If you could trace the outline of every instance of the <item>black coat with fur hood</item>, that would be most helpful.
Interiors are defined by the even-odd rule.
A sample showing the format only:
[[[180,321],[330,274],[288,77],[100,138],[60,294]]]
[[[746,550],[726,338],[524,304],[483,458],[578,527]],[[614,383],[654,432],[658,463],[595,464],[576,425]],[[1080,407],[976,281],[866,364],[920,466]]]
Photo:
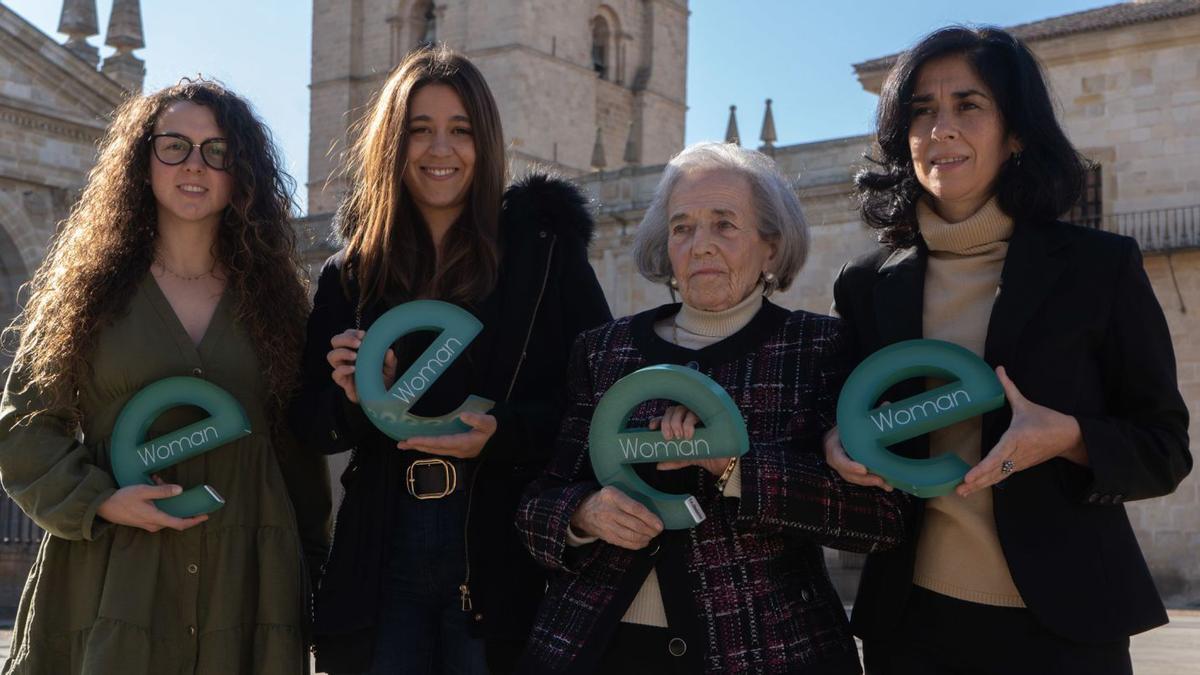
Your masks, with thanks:
[[[513,522],[518,501],[525,485],[538,475],[550,455],[563,411],[568,353],[578,332],[610,321],[611,315],[586,253],[594,228],[581,192],[569,182],[534,174],[511,187],[505,193],[500,229],[502,256],[497,287],[481,308],[472,308],[486,327],[467,352],[475,351],[467,392],[496,401],[497,431],[480,454],[472,484],[458,488],[471,490],[467,527],[471,626],[488,640],[489,662],[526,638],[544,588],[544,576],[520,544]],[[332,336],[356,326],[355,303],[357,288],[344,289],[340,280],[344,257],[342,251],[330,258],[322,270],[307,333],[302,390],[292,410],[292,427],[311,451],[330,454],[353,450],[351,462],[341,480],[347,491],[338,512],[333,546],[316,595],[315,632],[318,671],[357,672],[369,667],[391,529],[388,503],[403,486],[398,478],[413,453],[396,450],[394,442],[375,429],[332,381],[326,357]],[[365,329],[389,307],[367,307],[360,328]]]

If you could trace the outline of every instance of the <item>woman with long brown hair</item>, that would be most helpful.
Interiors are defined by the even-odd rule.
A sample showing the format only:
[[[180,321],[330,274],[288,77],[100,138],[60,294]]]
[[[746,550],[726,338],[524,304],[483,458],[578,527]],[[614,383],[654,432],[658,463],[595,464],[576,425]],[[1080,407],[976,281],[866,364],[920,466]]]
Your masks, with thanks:
[[[10,335],[20,340],[0,409],[0,476],[13,499],[46,533],[20,602],[12,650],[3,673],[298,673],[307,667],[304,620],[308,586],[301,554],[302,542],[315,559],[323,555],[329,480],[321,461],[289,451],[282,412],[295,387],[294,365],[301,347],[306,295],[290,220],[290,178],[281,170],[268,132],[245,101],[212,81],[185,81],[150,95],[132,98],[117,110],[80,200],[53,239]],[[158,472],[156,485],[118,486],[112,477],[110,436],[121,408],[142,388],[170,375],[203,378],[230,393],[247,413],[250,435]],[[154,502],[203,483],[213,486],[227,501],[211,515],[178,518],[161,511]],[[203,418],[203,411],[186,407],[169,410],[150,427],[149,439]],[[288,492],[305,495],[293,506]]]
[[[412,53],[392,72],[361,123],[349,166],[351,191],[338,212],[337,229],[345,245],[322,269],[307,336],[302,393],[293,413],[293,429],[317,453],[354,452],[342,480],[347,492],[338,513],[335,539],[317,597],[315,631],[318,669],[335,673],[472,673],[509,671],[526,638],[545,580],[521,547],[513,522],[519,495],[547,459],[563,411],[567,354],[576,334],[611,318],[586,254],[593,227],[579,191],[565,182],[534,175],[505,191],[504,146],[498,109],[481,74],[467,59],[441,46]],[[394,442],[373,426],[359,406],[354,379],[356,355],[366,329],[391,307],[415,299],[437,299],[465,308],[485,324],[482,332],[412,407],[413,414],[432,416],[452,411],[471,393],[497,402],[488,414],[461,414],[470,432]],[[431,343],[427,333],[403,337],[384,360],[385,382]]]

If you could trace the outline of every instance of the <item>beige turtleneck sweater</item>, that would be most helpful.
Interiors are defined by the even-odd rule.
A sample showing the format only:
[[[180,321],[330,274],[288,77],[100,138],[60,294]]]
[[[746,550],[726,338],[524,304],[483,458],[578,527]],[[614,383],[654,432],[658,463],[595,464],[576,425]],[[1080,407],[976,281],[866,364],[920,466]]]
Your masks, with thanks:
[[[763,306],[763,288],[760,283],[743,301],[728,309],[715,312],[708,312],[694,308],[684,303],[677,314],[659,321],[654,324],[655,333],[663,339],[691,350],[698,350],[731,336],[749,323]],[[622,618],[622,622],[665,628],[668,624],[657,577],[656,570],[652,569]],[[723,495],[729,497],[740,497],[740,465],[734,470],[724,488]],[[579,546],[596,541],[596,537],[579,537],[568,527],[568,545]]]
[[[1003,212],[994,198],[971,217],[955,224],[942,220],[923,199],[918,205],[919,230],[929,249],[924,291],[923,337],[958,343],[981,357],[1013,226],[1011,218]],[[928,500],[918,541],[913,582],[918,586],[961,600],[1002,607],[1024,607],[1024,603],[1012,579],[999,542],[995,524],[991,490],[981,490],[964,499],[955,493]],[[970,465],[978,463],[982,455],[981,418],[977,417],[930,433],[930,456],[956,453]]]

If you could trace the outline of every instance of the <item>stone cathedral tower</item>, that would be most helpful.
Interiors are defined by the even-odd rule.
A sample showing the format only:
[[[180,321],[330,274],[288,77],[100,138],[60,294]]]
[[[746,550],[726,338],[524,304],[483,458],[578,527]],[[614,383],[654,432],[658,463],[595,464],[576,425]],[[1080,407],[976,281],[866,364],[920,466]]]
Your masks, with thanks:
[[[536,161],[570,174],[635,165],[662,164],[683,147],[684,135],[688,0],[348,0],[313,0],[311,107],[308,198],[312,217],[332,212],[346,187],[335,177],[341,157],[350,140],[350,129],[388,73],[407,52],[425,42],[440,41],[468,55],[486,76],[499,105],[512,166],[516,172]]]

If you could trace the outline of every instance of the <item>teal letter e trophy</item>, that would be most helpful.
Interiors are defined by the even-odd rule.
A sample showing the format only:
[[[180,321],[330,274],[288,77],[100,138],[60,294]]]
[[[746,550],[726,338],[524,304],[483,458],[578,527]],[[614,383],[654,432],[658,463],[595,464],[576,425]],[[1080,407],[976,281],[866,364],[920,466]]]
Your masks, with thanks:
[[[743,456],[749,449],[749,441],[744,420],[734,402],[724,390],[710,378],[692,369],[673,365],[658,365],[640,369],[618,380],[603,396],[594,410],[589,433],[589,455],[594,472],[601,485],[612,485],[649,508],[661,518],[666,529],[688,529],[704,521],[705,515],[693,496],[667,493],[652,488],[635,473],[630,464]],[[685,406],[699,417],[705,427],[696,429],[692,439],[664,440],[661,431],[626,428],[630,414],[640,403],[655,399],[667,399]]]
[[[890,452],[888,446],[937,430],[1001,407],[1005,399],[1002,385],[988,364],[970,351],[958,345],[938,340],[918,339],[893,344],[870,355],[851,374],[844,386],[837,405],[838,432],[843,446],[849,455],[898,489],[925,498],[948,494],[961,482],[970,467],[953,453],[930,459],[905,458]],[[907,399],[875,408],[875,403],[887,389],[905,380],[920,377],[933,377],[951,382]]]
[[[492,409],[494,402],[471,394],[456,410],[438,417],[423,417],[411,414],[409,410],[462,353],[483,328],[482,324],[466,310],[449,303],[431,300],[416,300],[394,307],[374,322],[364,338],[358,351],[355,383],[361,405],[371,423],[394,440],[404,440],[416,436],[438,436],[467,432],[471,428],[457,418],[463,412],[485,413]],[[439,331],[437,337],[394,383],[390,389],[383,386],[382,369],[386,352],[398,338],[417,331]]]
[[[240,403],[229,393],[208,381],[192,377],[176,376],[156,381],[135,394],[122,409],[115,423],[110,441],[110,454],[114,478],[121,487],[139,484],[153,484],[150,476],[158,471],[250,434],[250,422]],[[182,494],[154,502],[158,508],[174,517],[189,517],[212,512],[224,506],[224,500],[210,485],[187,488]],[[143,440],[152,424],[164,411],[181,406],[196,406],[209,413],[210,417],[149,441]]]

